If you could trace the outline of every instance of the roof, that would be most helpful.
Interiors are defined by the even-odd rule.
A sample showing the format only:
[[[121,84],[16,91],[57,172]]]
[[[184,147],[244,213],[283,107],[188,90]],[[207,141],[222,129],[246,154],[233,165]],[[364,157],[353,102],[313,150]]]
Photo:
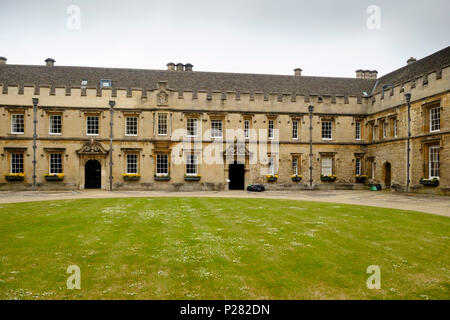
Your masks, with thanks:
[[[101,79],[111,79],[113,88],[153,90],[157,88],[158,81],[168,81],[168,86],[171,90],[218,92],[238,92],[291,93],[309,95],[338,95],[361,96],[363,91],[368,93],[380,91],[383,85],[396,85],[409,81],[418,76],[444,68],[450,64],[450,46],[435,53],[385,75],[377,80],[371,79],[301,76],[212,72],[155,70],[112,68],[79,67],[73,66],[52,66],[16,65],[5,64],[0,66],[0,83],[11,85],[46,85],[80,87],[83,79],[88,79],[88,87],[98,87]]]
[[[382,90],[383,85],[391,85],[396,86],[412,80],[417,77],[436,71],[441,70],[446,67],[450,65],[450,46],[447,47],[428,56],[404,66],[379,78],[379,79],[373,92],[376,93]]]
[[[44,66],[20,65],[7,65],[0,65],[0,83],[5,83],[9,85],[48,85],[80,87],[82,79],[88,79],[88,87],[97,87],[101,79],[111,79],[113,88],[126,88],[152,90],[157,88],[158,81],[168,81],[168,88],[178,91],[237,92],[292,93],[310,95],[348,95],[361,96],[363,91],[370,92],[376,80],[370,79],[342,78],[256,74],[184,71],[150,70],[134,69],[57,66],[52,67]]]

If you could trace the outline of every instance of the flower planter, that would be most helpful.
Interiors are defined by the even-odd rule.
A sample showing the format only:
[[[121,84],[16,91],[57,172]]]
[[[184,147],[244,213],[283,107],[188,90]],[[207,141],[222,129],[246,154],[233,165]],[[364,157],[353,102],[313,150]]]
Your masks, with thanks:
[[[326,182],[332,182],[336,181],[337,177],[333,176],[321,176],[321,181]]]
[[[168,181],[170,180],[170,176],[154,176],[154,180],[157,181]]]
[[[364,183],[366,181],[366,177],[355,177],[356,184],[357,183]]]
[[[302,180],[302,177],[300,176],[293,176],[292,179],[292,181],[297,182],[298,182]]]
[[[439,186],[439,180],[437,179],[432,180],[426,179],[421,179],[420,182],[423,186],[427,186],[434,187]]]
[[[268,182],[276,182],[278,180],[278,176],[276,175],[271,176],[273,175],[267,175],[266,178]]]
[[[127,175],[123,176],[124,180],[127,181],[136,181],[140,180],[140,176],[125,176]]]
[[[61,177],[57,175],[46,175],[45,177],[46,181],[60,181],[64,180],[64,177]]]
[[[10,182],[17,181],[24,181],[24,176],[12,175],[5,175],[5,179],[8,181],[12,181]]]
[[[186,181],[199,181],[201,177],[199,176],[185,176],[184,179]]]

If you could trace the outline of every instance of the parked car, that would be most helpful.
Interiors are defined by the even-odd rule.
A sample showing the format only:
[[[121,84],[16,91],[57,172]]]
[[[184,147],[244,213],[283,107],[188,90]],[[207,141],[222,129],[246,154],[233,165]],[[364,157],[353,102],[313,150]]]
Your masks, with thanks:
[[[261,192],[265,191],[265,189],[264,185],[260,184],[256,184],[254,185],[250,185],[247,187],[247,191],[254,192]]]

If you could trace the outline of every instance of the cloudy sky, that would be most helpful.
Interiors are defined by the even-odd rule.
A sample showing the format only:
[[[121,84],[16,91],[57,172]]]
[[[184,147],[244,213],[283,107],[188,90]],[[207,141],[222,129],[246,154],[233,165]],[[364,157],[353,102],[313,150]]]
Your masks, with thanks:
[[[284,74],[292,74],[295,67],[303,68],[303,75],[354,77],[354,71],[359,68],[376,69],[382,75],[404,65],[410,56],[421,58],[450,45],[450,0],[417,1],[413,0],[380,1],[370,0],[317,0],[313,1],[291,0],[162,0],[156,1],[120,0],[68,0],[12,1],[0,0],[0,56],[5,56],[10,64],[43,64],[46,57],[55,58],[57,65],[70,65],[164,69],[167,62],[191,62],[195,70],[233,72]],[[367,10],[372,4],[379,8],[379,20],[376,11]]]

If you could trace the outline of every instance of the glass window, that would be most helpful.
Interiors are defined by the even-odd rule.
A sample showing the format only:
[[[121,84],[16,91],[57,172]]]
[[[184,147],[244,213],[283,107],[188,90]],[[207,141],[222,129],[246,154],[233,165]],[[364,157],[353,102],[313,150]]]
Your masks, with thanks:
[[[293,120],[292,125],[292,138],[294,139],[298,139],[298,120]]]
[[[269,139],[273,139],[274,137],[274,120],[268,120],[268,137]]]
[[[12,114],[11,117],[11,133],[18,134],[23,134],[24,132],[24,114]]]
[[[211,120],[211,137],[214,138],[222,138],[223,132],[222,124],[222,120]]]
[[[357,175],[361,175],[361,158],[357,158],[356,161],[356,167],[355,174]]]
[[[355,124],[355,136],[356,140],[360,140],[361,138],[361,123],[360,121],[356,121]]]
[[[137,136],[138,132],[138,118],[136,117],[126,117],[126,135],[133,136]]]
[[[198,168],[197,155],[195,154],[189,154],[187,155],[186,168],[186,174],[189,175],[197,175],[198,173]]]
[[[250,137],[250,120],[244,120],[244,137],[245,139],[249,139]]]
[[[97,116],[87,116],[87,135],[98,135],[99,133],[99,117]]]
[[[168,175],[169,173],[168,167],[169,169],[168,160],[168,155],[166,154],[157,154],[156,165],[156,175]]]
[[[50,154],[50,160],[49,173],[52,174],[58,174],[63,173],[62,162],[62,155],[61,153],[58,153],[54,154]]]
[[[126,163],[127,167],[126,173],[129,174],[137,174],[138,172],[138,155],[136,154],[127,154],[127,159],[126,157],[127,162]]]
[[[168,128],[167,125],[167,114],[165,113],[159,113],[158,116],[158,135],[167,135]]]
[[[23,153],[14,153],[12,154],[11,155],[11,173],[22,173],[24,172],[23,161]]]
[[[438,146],[430,146],[429,149],[429,178],[439,178],[439,153],[440,147]]]
[[[394,137],[397,137],[398,135],[398,120],[396,119],[395,118],[393,122],[394,130]]]
[[[299,162],[297,157],[295,157],[292,159],[292,163],[293,175],[298,175],[299,171],[299,167],[298,166]]]
[[[383,122],[382,129],[383,127],[383,138],[386,138],[387,136],[387,132],[388,124],[387,122]]]
[[[321,174],[325,176],[332,175],[333,173],[333,158],[331,157],[322,157],[321,162]]]
[[[198,119],[196,118],[187,118],[187,136],[190,137],[197,137],[198,133]]]
[[[431,108],[430,111],[430,132],[439,131],[440,131],[440,107],[435,107],[437,108]]]
[[[49,133],[52,134],[61,134],[62,130],[62,116],[60,115],[50,115],[49,120]]]
[[[331,140],[332,138],[332,122],[330,121],[323,121],[322,124],[322,139],[327,140]]]
[[[112,81],[109,79],[101,79],[100,82],[100,87],[103,88],[108,88],[112,86]]]

